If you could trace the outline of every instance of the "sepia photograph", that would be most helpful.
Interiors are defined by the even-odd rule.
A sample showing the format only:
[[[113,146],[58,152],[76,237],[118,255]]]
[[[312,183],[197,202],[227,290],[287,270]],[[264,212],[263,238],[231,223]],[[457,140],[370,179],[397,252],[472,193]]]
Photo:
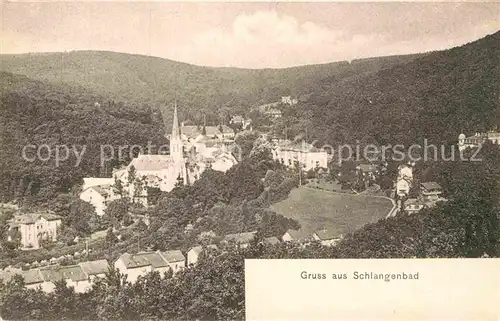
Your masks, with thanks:
[[[0,15],[0,320],[257,320],[389,320],[389,316],[411,320],[499,320],[500,314],[492,302],[500,300],[500,35],[500,2],[193,2],[143,1],[41,1],[1,1]],[[387,314],[375,314],[375,305]]]

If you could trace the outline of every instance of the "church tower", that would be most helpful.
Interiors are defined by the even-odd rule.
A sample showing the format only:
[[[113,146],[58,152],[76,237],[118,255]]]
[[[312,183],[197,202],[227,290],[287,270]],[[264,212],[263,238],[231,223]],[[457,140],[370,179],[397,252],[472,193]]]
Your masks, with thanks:
[[[180,134],[177,110],[177,106],[175,102],[174,109],[174,114],[172,130],[172,134],[170,138],[170,155],[173,162],[178,166],[184,163],[183,145]]]

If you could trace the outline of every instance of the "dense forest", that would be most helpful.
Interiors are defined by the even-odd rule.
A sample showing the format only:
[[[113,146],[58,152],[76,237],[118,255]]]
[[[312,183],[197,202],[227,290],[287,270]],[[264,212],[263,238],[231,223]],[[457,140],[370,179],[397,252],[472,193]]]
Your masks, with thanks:
[[[53,84],[81,87],[114,100],[127,102],[142,110],[161,110],[165,105],[177,100],[181,119],[201,120],[204,114],[209,123],[219,122],[221,117],[237,113],[247,113],[251,107],[276,101],[283,95],[301,96],[316,90],[320,85],[319,80],[328,79],[332,82],[356,75],[368,74],[416,59],[417,55],[386,57],[355,60],[351,62],[343,62],[278,69],[268,69],[256,70],[232,68],[219,68],[201,67],[154,57],[111,52],[84,51],[39,54],[1,55],[0,70],[27,76],[32,79],[49,82]]]
[[[130,153],[130,147],[134,145],[146,146],[149,141],[157,146],[168,143],[164,137],[161,119],[156,121],[153,114],[136,110],[132,107],[110,101],[81,89],[55,86],[29,79],[25,77],[2,72],[0,76],[0,143],[2,147],[2,156],[0,160],[0,198],[4,201],[28,198],[33,201],[50,199],[60,193],[67,193],[86,176],[109,177],[113,168],[128,162],[135,151]],[[101,164],[101,149],[102,145],[110,145],[115,153],[111,156],[111,147],[104,150],[110,160]],[[51,150],[42,147],[39,151],[41,157],[35,157],[39,146],[48,145]],[[55,154],[58,150],[60,159],[66,159],[56,164]],[[120,158],[118,146],[124,146]],[[27,158],[23,158],[23,148],[29,146],[24,150]],[[68,150],[58,146],[67,145]]]
[[[340,79],[332,78],[323,79],[307,99],[298,105],[287,109],[278,130],[282,132],[288,127],[289,135],[307,132],[310,139],[317,139],[323,143],[352,142],[357,140],[370,139],[382,144],[405,144],[422,143],[425,138],[431,142],[447,144],[456,143],[459,134],[464,133],[469,135],[493,129],[500,124],[500,31],[494,34],[463,46],[437,52],[433,52],[410,61],[377,71]]]
[[[231,68],[215,68],[199,67],[158,58],[107,52],[74,52],[55,54],[2,55],[0,68],[26,76],[0,72],[1,143],[2,147],[0,196],[5,200],[37,194],[41,200],[63,192],[67,192],[85,175],[109,176],[113,168],[128,161],[130,155],[125,149],[121,161],[117,157],[101,166],[99,156],[101,145],[145,145],[149,141],[156,145],[167,143],[162,136],[171,113],[168,108],[174,100],[178,100],[182,119],[201,120],[206,113],[209,121],[216,122],[223,112],[227,115],[247,111],[256,104],[274,101],[285,93],[301,97],[298,105],[287,107],[282,118],[272,126],[277,134],[293,135],[307,133],[308,140],[318,139],[320,143],[352,143],[359,139],[370,139],[380,144],[414,143],[426,138],[435,143],[454,144],[459,133],[469,133],[491,129],[500,122],[499,108],[500,68],[500,32],[461,47],[418,55],[383,57],[328,64],[279,69],[250,70]],[[57,144],[76,146],[67,160],[56,167],[52,160],[28,162],[21,157],[23,146],[49,144],[54,154]],[[79,166],[75,167],[82,144],[87,148]]]

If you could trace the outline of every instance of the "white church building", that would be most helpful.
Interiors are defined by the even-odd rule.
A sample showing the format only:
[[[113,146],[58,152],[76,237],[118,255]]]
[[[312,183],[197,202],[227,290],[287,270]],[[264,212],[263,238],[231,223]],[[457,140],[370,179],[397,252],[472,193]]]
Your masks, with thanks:
[[[196,181],[207,168],[219,171],[225,172],[237,163],[236,158],[232,155],[227,146],[227,142],[221,142],[222,139],[226,140],[232,138],[230,134],[223,132],[218,136],[209,131],[211,136],[203,135],[196,135],[196,140],[180,132],[177,108],[175,105],[172,130],[171,134],[166,136],[170,139],[170,155],[139,155],[126,166],[113,172],[113,177],[108,179],[114,182],[119,180],[128,196],[147,206],[147,187],[157,188],[164,192],[169,192],[179,183],[190,185]],[[140,184],[129,184],[129,176],[132,166],[135,171],[135,179],[140,181]],[[140,192],[135,192],[136,187],[142,188]],[[92,204],[97,208],[103,206]],[[109,186],[109,181],[104,181]]]

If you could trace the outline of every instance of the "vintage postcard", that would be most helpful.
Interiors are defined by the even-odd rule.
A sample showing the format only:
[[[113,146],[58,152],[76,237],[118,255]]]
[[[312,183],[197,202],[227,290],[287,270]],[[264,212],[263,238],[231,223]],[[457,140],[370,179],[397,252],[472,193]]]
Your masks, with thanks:
[[[1,1],[0,13],[0,320],[455,320],[500,320],[500,280],[500,2],[214,2],[126,1]]]

